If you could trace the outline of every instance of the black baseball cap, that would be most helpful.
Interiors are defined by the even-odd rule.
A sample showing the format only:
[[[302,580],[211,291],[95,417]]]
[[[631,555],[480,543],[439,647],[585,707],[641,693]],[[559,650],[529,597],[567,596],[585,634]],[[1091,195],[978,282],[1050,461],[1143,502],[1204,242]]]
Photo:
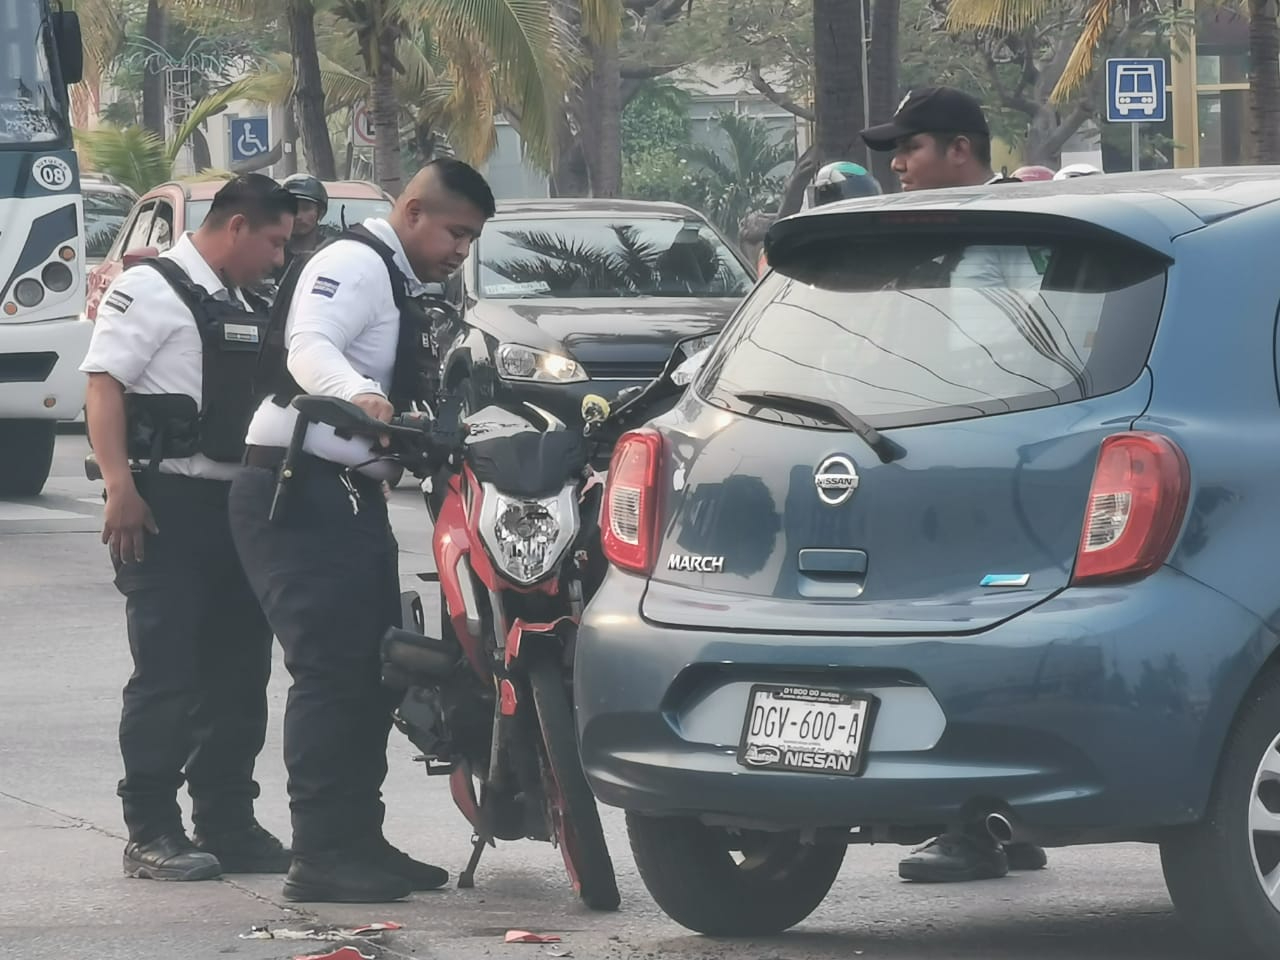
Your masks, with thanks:
[[[883,151],[892,150],[899,139],[923,133],[969,133],[989,135],[989,128],[979,100],[960,90],[944,86],[924,88],[907,93],[890,122],[867,128],[861,132],[862,139],[872,150]]]

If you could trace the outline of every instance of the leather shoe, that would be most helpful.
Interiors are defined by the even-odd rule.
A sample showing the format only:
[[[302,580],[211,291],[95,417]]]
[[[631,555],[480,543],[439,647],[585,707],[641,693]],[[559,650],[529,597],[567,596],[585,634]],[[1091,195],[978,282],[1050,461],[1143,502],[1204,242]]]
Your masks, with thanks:
[[[413,891],[409,881],[378,866],[364,853],[358,850],[341,850],[294,856],[283,887],[284,899],[297,902],[381,903],[402,900]]]
[[[209,853],[197,849],[184,832],[177,832],[163,835],[145,843],[130,842],[125,848],[123,865],[126,876],[137,878],[170,881],[198,881],[218,878],[222,873],[222,867],[217,857]]]
[[[290,869],[292,857],[289,850],[275,837],[254,820],[247,826],[205,836],[197,833],[194,839],[195,847],[215,856],[221,862],[223,873],[251,874],[284,874]]]
[[[909,881],[929,883],[963,882],[1004,877],[1008,873],[1009,865],[1004,849],[993,841],[977,839],[965,834],[945,834],[935,839],[899,862],[899,877]]]
[[[412,858],[406,853],[393,846],[383,838],[375,842],[371,858],[378,867],[404,879],[410,883],[414,891],[425,891],[438,889],[448,883],[449,875],[445,869]]]

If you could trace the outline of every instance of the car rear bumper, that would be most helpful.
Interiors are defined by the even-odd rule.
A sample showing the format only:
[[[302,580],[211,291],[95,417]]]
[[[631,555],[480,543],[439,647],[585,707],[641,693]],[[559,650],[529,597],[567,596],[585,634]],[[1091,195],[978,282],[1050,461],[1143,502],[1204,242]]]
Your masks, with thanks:
[[[1138,586],[1070,589],[998,627],[971,636],[802,636],[656,627],[640,618],[644,580],[612,570],[584,616],[576,647],[575,695],[584,767],[595,794],[605,804],[654,815],[698,815],[707,820],[775,827],[955,827],[1000,810],[1049,841],[1070,842],[1072,830],[1093,838],[1142,836],[1146,830],[1197,820],[1207,800],[1221,745],[1238,702],[1277,641],[1250,612],[1191,579],[1166,568]],[[862,775],[856,777],[756,770],[738,764],[736,755],[751,684],[765,681],[869,691],[880,700]]]
[[[79,370],[87,351],[93,326],[83,318],[64,319],[18,324],[0,324],[0,419],[29,419],[72,420],[80,414],[84,406],[86,378]]]

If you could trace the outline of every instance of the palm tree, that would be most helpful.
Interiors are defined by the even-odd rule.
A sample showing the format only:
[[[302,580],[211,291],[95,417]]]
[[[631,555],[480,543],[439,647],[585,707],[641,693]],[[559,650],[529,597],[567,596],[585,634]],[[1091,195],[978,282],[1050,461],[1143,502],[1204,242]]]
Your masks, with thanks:
[[[785,177],[777,172],[785,165],[795,161],[794,144],[775,134],[766,121],[745,115],[729,113],[713,117],[713,127],[725,133],[729,146],[727,158],[715,149],[700,144],[686,148],[685,157],[697,170],[701,180],[702,207],[725,233],[737,238],[742,219],[752,211],[778,209]]]
[[[492,66],[493,83],[519,105],[522,137],[533,152],[549,155],[554,136],[553,113],[565,94],[567,73],[563,46],[552,15],[550,0],[338,0],[333,12],[348,23],[357,40],[371,89],[372,114],[376,133],[375,177],[389,193],[396,195],[402,186],[400,119],[404,111],[396,92],[396,77],[406,72],[402,48],[420,25],[427,24],[441,50],[472,48]]]

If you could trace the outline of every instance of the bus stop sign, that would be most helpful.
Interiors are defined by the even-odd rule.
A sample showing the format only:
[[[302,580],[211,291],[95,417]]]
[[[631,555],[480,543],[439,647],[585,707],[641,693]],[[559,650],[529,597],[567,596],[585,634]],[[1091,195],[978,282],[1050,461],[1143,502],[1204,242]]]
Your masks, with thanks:
[[[1161,123],[1166,121],[1166,61],[1161,58],[1115,58],[1107,60],[1106,120],[1115,123]]]

